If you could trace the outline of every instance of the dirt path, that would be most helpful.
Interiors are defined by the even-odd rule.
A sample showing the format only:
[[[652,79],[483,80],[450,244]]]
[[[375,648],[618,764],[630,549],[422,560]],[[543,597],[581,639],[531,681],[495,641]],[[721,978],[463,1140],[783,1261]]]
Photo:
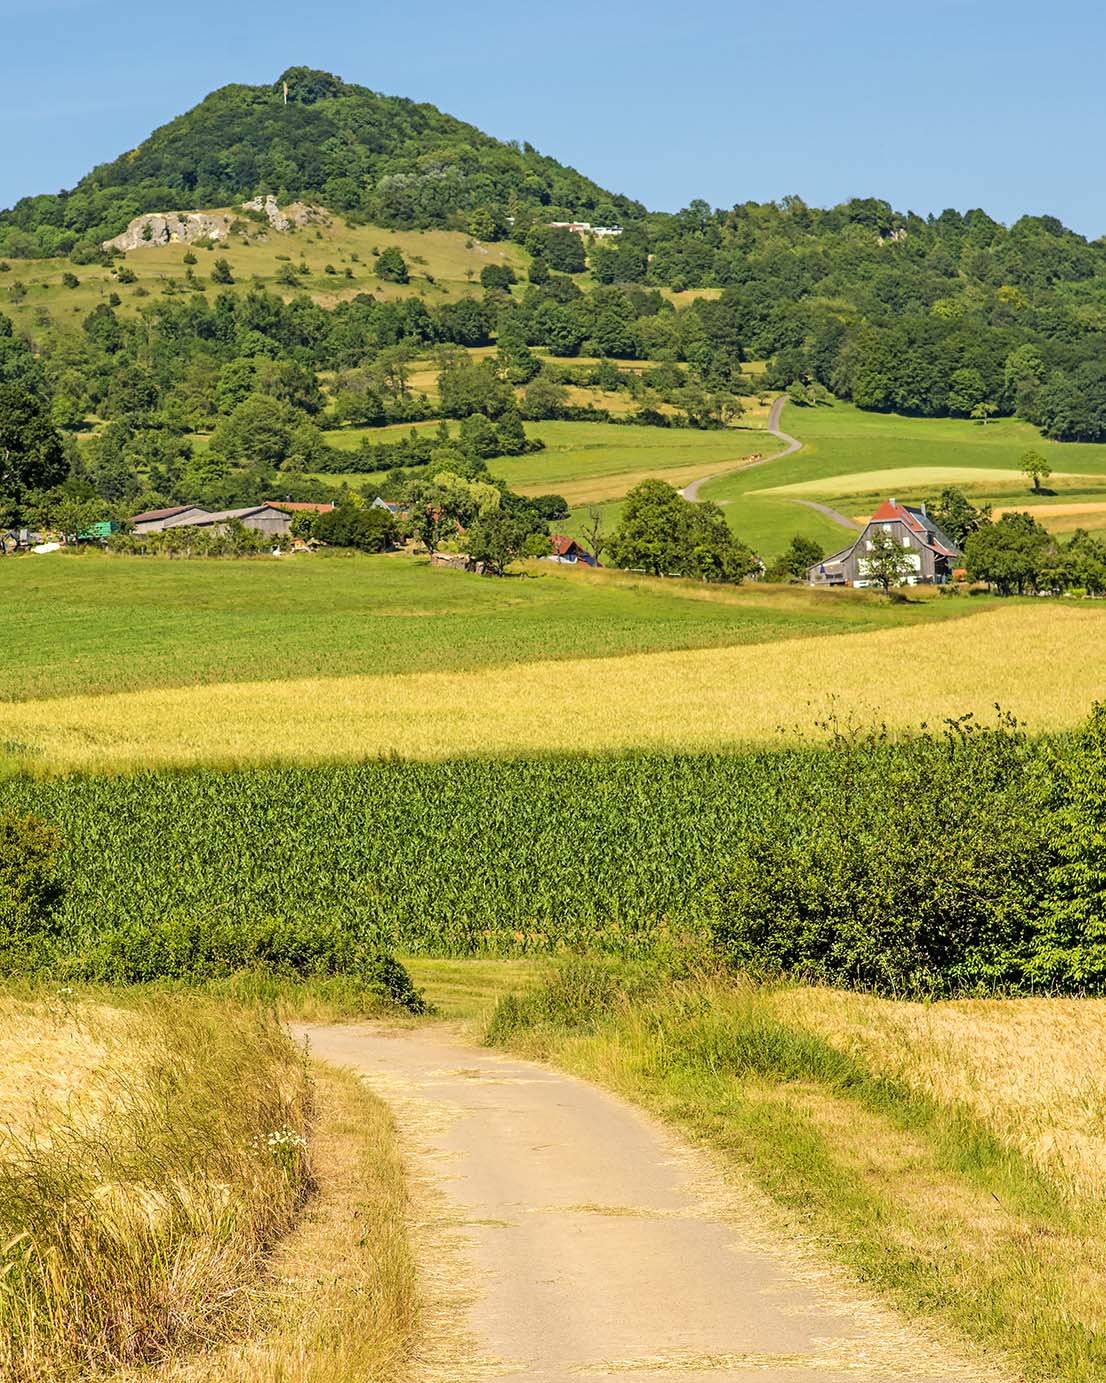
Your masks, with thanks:
[[[835,1383],[878,1378],[914,1383],[983,1379],[872,1305],[852,1298],[834,1279],[771,1247],[755,1195],[726,1186],[708,1160],[629,1105],[556,1071],[481,1049],[438,1027],[399,1031],[365,1025],[306,1029],[314,1055],[357,1070],[395,1109],[411,1166],[413,1210],[426,1295],[424,1356],[413,1362],[413,1377],[421,1383],[509,1378],[554,1383],[625,1376],[641,1383],[708,1383],[729,1378],[761,1383]]]
[[[780,420],[783,408],[788,399],[784,395],[775,400],[771,408],[766,429],[769,433],[785,443],[784,449],[769,456],[702,477],[686,486],[680,493],[689,501],[698,502],[699,487],[723,474],[731,474],[735,470],[744,470],[778,461],[800,450],[803,443],[780,429]]]

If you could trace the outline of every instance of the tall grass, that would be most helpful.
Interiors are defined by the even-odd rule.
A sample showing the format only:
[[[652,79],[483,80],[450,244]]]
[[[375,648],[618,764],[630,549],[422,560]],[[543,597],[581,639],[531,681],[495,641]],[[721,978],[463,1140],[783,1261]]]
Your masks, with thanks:
[[[564,965],[546,986],[502,1002],[490,1023],[488,1041],[556,1062],[615,1089],[682,1127],[753,1178],[782,1208],[780,1230],[796,1233],[907,1311],[943,1322],[1027,1379],[1085,1383],[1106,1378],[1106,1235],[1100,1210],[1104,1184],[1079,1188],[1027,1153],[1016,1104],[1008,1101],[996,1120],[944,1081],[939,1087],[923,1073],[946,1065],[937,1044],[922,1047],[914,1025],[908,1062],[879,1060],[875,1047],[827,1040],[824,1022],[807,1021],[805,1011],[825,1012],[819,991],[762,989],[699,977],[673,982],[637,969],[624,982],[618,966]],[[1097,1052],[1100,1008],[1088,1007],[1083,1028],[1088,1060]],[[1018,1083],[1029,1053],[1006,1048],[1006,1085]],[[842,1007],[875,1001],[843,996],[833,999],[840,1032]],[[961,1004],[956,1012],[970,1039],[972,1004]],[[1061,1118],[1063,1099],[1054,1090],[1053,1107]],[[1088,1115],[1087,1133],[1100,1126]]]
[[[256,1288],[268,1251],[292,1223],[311,1183],[306,1141],[313,1094],[304,1059],[273,1021],[191,997],[186,1001],[165,995],[106,1016],[91,1011],[83,1021],[108,1040],[112,1060],[100,1070],[99,1118],[88,1119],[56,1106],[47,1120],[25,1122],[0,1151],[0,1376],[31,1383],[146,1363],[184,1349],[206,1346],[246,1327],[253,1316]]]

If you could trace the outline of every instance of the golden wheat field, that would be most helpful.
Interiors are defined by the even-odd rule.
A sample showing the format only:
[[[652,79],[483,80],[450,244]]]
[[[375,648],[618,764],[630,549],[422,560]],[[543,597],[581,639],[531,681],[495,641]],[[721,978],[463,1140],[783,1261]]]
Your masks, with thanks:
[[[48,1001],[0,995],[0,1151],[12,1138],[21,1140],[33,1135],[39,1146],[49,1144],[51,1129],[62,1123],[87,1127],[97,1122],[111,1105],[105,1077],[111,1069],[118,1075],[130,1068],[139,1049],[133,1025],[122,1012],[103,1006],[72,1007],[65,992]]]
[[[899,1077],[941,1105],[965,1104],[1003,1137],[1073,1188],[1096,1197],[1106,1192],[1106,1000],[1090,999],[957,1000],[933,1004],[913,1003],[825,989],[801,989],[781,991],[770,1000],[780,1016],[812,1029],[836,1046],[855,1051],[875,1070]]]
[[[19,745],[21,762],[46,770],[108,770],[191,763],[307,762],[383,754],[428,759],[462,754],[647,748],[694,749],[824,735],[827,715],[857,723],[912,727],[972,712],[987,717],[997,703],[1036,730],[1076,724],[1106,691],[1106,609],[1040,603],[1015,605],[923,628],[896,628],[759,645],[526,664],[466,672],[304,679],[60,698],[0,705],[0,741]]]

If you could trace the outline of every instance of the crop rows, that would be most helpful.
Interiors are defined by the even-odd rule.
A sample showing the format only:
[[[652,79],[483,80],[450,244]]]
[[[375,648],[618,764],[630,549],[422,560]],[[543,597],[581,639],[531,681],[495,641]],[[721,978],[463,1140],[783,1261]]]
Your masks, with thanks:
[[[65,842],[62,865],[67,892],[63,923],[77,949],[95,935],[173,919],[250,924],[268,918],[331,924],[381,945],[421,954],[499,953],[581,947],[631,955],[696,925],[700,895],[756,811],[818,769],[818,755],[797,752],[717,756],[578,757],[457,761],[429,764],[392,762],[221,772],[186,770],[117,777],[11,778],[0,782],[0,811],[35,812],[58,827]]]

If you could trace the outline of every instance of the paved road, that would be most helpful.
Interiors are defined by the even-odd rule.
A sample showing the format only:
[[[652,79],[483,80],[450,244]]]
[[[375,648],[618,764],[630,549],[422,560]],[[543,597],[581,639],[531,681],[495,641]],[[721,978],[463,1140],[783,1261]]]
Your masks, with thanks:
[[[423,1274],[425,1343],[413,1365],[418,1383],[452,1383],[501,1378],[547,1383],[627,1377],[638,1383],[710,1383],[729,1378],[759,1383],[849,1383],[875,1378],[913,1383],[981,1379],[871,1304],[850,1299],[833,1277],[780,1253],[763,1230],[764,1208],[751,1191],[727,1187],[710,1163],[630,1105],[555,1071],[475,1047],[439,1027],[396,1030],[366,1025],[306,1029],[314,1055],[357,1070],[394,1108],[408,1157],[416,1238]]]
[[[697,502],[700,487],[722,474],[731,474],[733,469],[741,471],[777,461],[798,451],[802,445],[801,441],[782,431],[779,424],[783,408],[787,401],[786,396],[782,396],[773,402],[770,412],[766,430],[785,443],[784,449],[766,457],[693,481],[680,492],[688,501]]]
[[[851,530],[854,534],[864,526],[836,510],[822,503],[810,500],[792,499],[791,502],[808,507],[822,514],[834,522]]]

